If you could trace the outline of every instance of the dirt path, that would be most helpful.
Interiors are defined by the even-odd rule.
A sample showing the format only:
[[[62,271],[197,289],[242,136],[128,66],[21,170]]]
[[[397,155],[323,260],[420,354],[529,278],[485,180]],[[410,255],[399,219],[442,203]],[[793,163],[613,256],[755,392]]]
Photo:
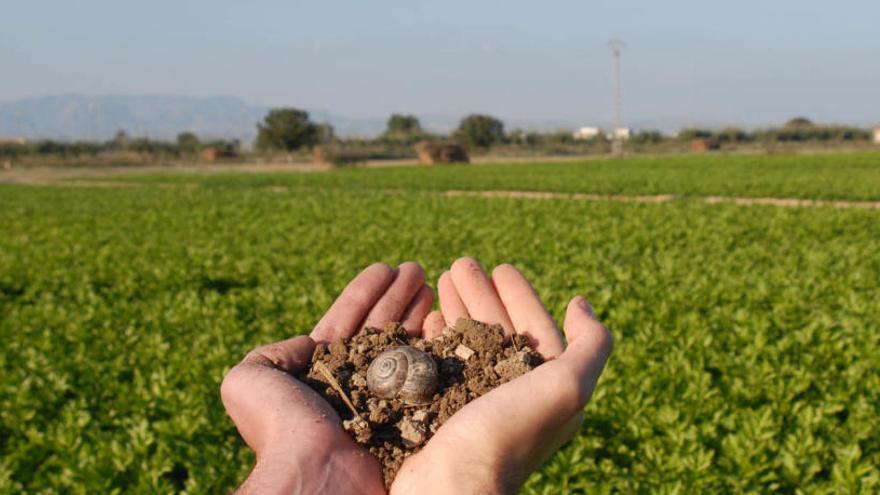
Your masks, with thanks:
[[[734,203],[740,205],[768,205],[780,207],[830,207],[844,209],[880,209],[880,201],[859,201],[837,200],[814,200],[791,198],[749,198],[714,196],[702,197],[703,202],[710,204],[725,203]]]
[[[659,195],[606,195],[579,193],[542,192],[532,191],[478,191],[450,190],[443,193],[447,196],[456,197],[464,196],[479,197],[499,197],[537,199],[563,199],[585,201],[604,201],[634,203],[661,203],[675,201],[693,200],[709,204],[731,203],[739,205],[765,205],[781,207],[829,207],[843,209],[880,209],[880,201],[817,200],[790,198],[755,198],[716,196],[712,196],[688,198],[667,194]]]
[[[585,201],[606,201],[636,203],[659,203],[672,201],[676,200],[676,196],[668,194],[660,195],[636,195],[632,196],[624,195],[606,195],[583,193],[567,193],[532,191],[506,191],[500,190],[484,191],[449,190],[442,193],[451,197],[464,196],[491,197],[500,197],[534,199],[565,199]]]

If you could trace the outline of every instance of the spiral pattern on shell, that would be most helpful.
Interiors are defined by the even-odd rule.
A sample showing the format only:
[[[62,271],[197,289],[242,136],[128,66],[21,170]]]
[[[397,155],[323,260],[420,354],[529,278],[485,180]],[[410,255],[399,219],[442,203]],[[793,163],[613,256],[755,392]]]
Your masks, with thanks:
[[[370,391],[378,397],[389,399],[397,397],[407,404],[423,404],[430,401],[439,384],[439,379],[436,364],[431,356],[411,346],[401,346],[384,351],[375,358],[367,370],[367,384]]]

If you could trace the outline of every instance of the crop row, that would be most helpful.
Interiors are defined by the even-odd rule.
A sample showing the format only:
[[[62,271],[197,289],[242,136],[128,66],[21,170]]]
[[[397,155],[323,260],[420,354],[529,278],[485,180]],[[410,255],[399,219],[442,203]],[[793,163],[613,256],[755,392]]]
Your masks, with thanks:
[[[400,167],[380,169],[358,168],[338,170],[332,172],[256,174],[177,175],[163,174],[125,179],[143,182],[178,182],[199,183],[205,186],[234,188],[274,186],[333,189],[474,190],[504,190],[547,191],[637,195],[668,194],[683,196],[722,196],[824,199],[880,200],[880,153],[805,155],[705,155],[642,157],[550,163],[463,165],[424,167]]]

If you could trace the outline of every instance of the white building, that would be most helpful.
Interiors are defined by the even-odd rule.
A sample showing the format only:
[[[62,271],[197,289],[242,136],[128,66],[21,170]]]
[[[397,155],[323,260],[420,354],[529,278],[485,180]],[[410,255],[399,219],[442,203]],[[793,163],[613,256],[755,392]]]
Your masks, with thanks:
[[[880,127],[878,127],[873,129],[873,142],[876,144],[880,144]]]
[[[631,136],[631,129],[624,127],[614,129],[613,135],[614,139],[619,140],[628,140]]]
[[[602,132],[600,128],[596,127],[582,127],[573,133],[573,138],[576,140],[587,140],[592,139],[596,137]]]

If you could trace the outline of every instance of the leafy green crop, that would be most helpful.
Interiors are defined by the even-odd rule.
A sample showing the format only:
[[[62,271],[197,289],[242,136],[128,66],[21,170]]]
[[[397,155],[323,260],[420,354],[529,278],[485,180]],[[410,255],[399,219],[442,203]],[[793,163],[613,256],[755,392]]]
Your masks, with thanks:
[[[332,173],[266,174],[169,175],[164,174],[124,179],[128,181],[201,183],[213,187],[233,187],[286,186],[304,188],[439,190],[511,190],[577,192],[604,194],[673,194],[683,196],[726,196],[824,199],[880,200],[880,153],[799,156],[721,155],[706,156],[694,155],[548,163],[437,166],[433,167],[402,167],[378,170],[360,168],[337,170]]]
[[[308,331],[348,280],[369,262],[419,260],[433,280],[456,256],[473,255],[488,265],[511,261],[526,272],[557,319],[574,293],[586,295],[616,338],[615,352],[587,412],[580,434],[527,483],[525,493],[704,493],[708,492],[869,493],[880,491],[880,213],[872,211],[676,203],[642,204],[457,197],[415,193],[390,194],[363,190],[358,181],[387,184],[418,176],[422,185],[445,169],[294,176],[243,176],[197,179],[224,187],[99,189],[0,186],[0,486],[0,492],[62,493],[226,493],[245,476],[253,459],[222,410],[217,391],[224,372],[254,346]],[[316,181],[312,190],[274,193],[251,187],[260,181]],[[865,168],[856,197],[875,195],[879,185],[872,169]],[[482,175],[494,170],[501,188],[515,167],[476,167]],[[556,178],[530,186],[553,188]]]

